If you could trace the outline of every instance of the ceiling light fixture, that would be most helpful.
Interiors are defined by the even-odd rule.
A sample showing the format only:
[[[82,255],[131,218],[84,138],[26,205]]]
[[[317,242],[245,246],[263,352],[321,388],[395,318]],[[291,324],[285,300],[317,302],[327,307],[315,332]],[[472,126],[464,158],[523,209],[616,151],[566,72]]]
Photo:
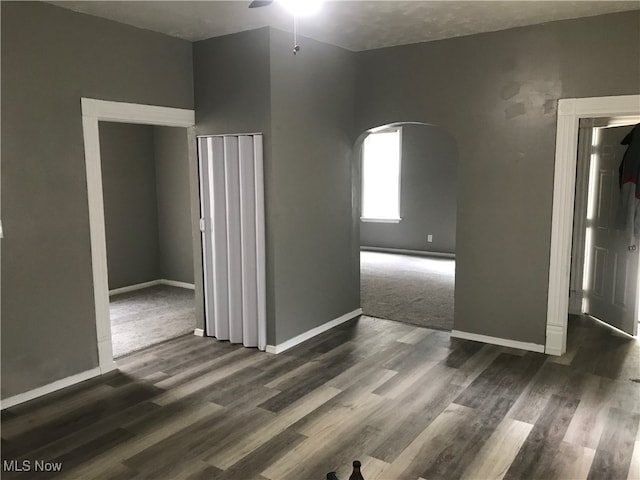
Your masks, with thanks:
[[[297,23],[298,17],[305,17],[310,16],[318,12],[325,0],[276,0],[279,3],[288,11],[293,15],[294,25],[294,43],[293,54],[295,55],[300,51],[300,47],[297,43]],[[250,3],[249,8],[258,8],[268,6],[272,4],[274,0],[254,0]]]
[[[276,2],[281,4],[288,11],[295,16],[309,16],[318,12],[325,0],[275,0]],[[259,8],[269,6],[275,2],[272,0],[254,0],[249,4],[249,8]]]
[[[284,8],[296,17],[303,17],[310,16],[318,12],[323,4],[323,0],[277,0]]]

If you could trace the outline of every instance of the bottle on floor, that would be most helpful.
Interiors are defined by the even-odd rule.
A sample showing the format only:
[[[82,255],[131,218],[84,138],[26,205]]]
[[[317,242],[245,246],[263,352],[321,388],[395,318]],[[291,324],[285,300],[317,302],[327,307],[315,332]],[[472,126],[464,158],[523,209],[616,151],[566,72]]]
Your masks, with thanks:
[[[353,470],[348,480],[365,480],[361,472],[361,461],[355,460],[352,465],[353,465]],[[326,480],[339,480],[335,472],[329,472],[326,476]]]

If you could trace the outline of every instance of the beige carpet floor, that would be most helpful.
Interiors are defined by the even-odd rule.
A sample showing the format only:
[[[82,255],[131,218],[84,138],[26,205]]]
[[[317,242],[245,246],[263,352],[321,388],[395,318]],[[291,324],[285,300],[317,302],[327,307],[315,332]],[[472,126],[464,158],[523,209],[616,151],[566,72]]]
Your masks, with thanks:
[[[361,301],[364,314],[375,317],[397,321],[436,329],[449,330],[453,328],[455,271],[455,260],[438,258],[363,251],[361,255]]]
[[[192,332],[195,328],[195,302],[193,290],[163,285],[159,285],[135,291],[110,296],[110,310],[113,352],[114,359],[149,346]]]

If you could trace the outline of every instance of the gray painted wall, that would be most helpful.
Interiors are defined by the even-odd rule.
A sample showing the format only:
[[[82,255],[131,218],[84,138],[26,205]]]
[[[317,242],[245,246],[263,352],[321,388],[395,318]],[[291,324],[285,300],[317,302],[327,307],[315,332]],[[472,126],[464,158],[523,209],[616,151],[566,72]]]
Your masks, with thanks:
[[[2,287],[1,313],[2,321],[2,399],[93,368],[98,365],[90,249],[87,193],[82,133],[80,97],[188,108],[193,108],[191,43],[42,3],[1,2],[2,27],[1,36],[2,217],[5,234],[1,263]]]
[[[105,122],[99,122],[102,175],[109,289],[113,289],[145,282],[160,278],[160,253],[158,227],[158,207],[156,187],[156,171],[154,149],[154,132],[152,126]]]
[[[196,109],[196,131],[198,135],[241,133],[269,133],[270,121],[270,61],[269,28],[265,28],[196,42],[193,44],[194,68],[194,86]]]
[[[228,133],[261,132],[265,134],[265,183],[268,344],[279,343],[359,307],[358,241],[351,213],[351,161],[354,71],[352,54],[341,49],[301,38],[303,53],[295,57],[291,53],[290,34],[266,28],[194,43],[194,65],[197,131],[199,135]]]
[[[299,40],[302,50],[296,57],[291,52],[291,34],[272,29],[271,34],[271,101],[272,161],[270,181],[267,187],[270,192],[268,221],[275,230],[273,238],[275,305],[276,310],[275,341],[280,343],[360,307],[358,237],[354,233],[352,209],[352,153],[353,105],[355,78],[353,54],[342,49],[304,38]]]
[[[565,21],[480,35],[359,53],[356,119],[359,133],[373,126],[406,120],[421,121],[442,126],[454,135],[459,149],[458,178],[455,313],[454,329],[538,344],[545,344],[545,336],[557,99],[561,98],[637,94],[640,90],[640,12],[618,14]]]
[[[378,247],[447,253],[455,253],[456,211],[456,173],[457,151],[455,139],[442,128],[426,125],[407,124],[402,127],[401,190],[401,198],[400,211],[402,220],[398,223],[361,222],[360,231],[360,241],[362,246]],[[433,241],[429,244],[426,239],[429,234],[433,235]]]
[[[275,194],[270,188],[271,168],[270,139],[270,62],[269,29],[265,28],[201,41],[193,43],[194,75],[194,89],[196,109],[196,135],[232,134],[237,133],[263,133],[265,193],[266,274],[268,333],[274,331],[275,316],[273,286],[273,228],[268,219],[270,212],[270,196]]]
[[[159,257],[159,272],[160,278],[194,284],[194,264],[192,238],[192,225],[190,215],[190,194],[187,133],[185,128],[159,127],[153,127],[157,202]]]

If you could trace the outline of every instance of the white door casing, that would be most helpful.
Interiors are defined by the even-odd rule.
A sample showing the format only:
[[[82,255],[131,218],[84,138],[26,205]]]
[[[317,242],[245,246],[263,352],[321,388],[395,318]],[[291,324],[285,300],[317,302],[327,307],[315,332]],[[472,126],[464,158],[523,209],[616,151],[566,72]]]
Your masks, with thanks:
[[[624,95],[620,96],[560,99],[558,105],[552,215],[549,277],[545,353],[561,356],[566,350],[566,344],[568,313],[573,214],[574,206],[578,127],[579,119],[613,116],[640,115],[640,95]]]
[[[578,315],[583,313],[583,273],[585,256],[584,249],[585,249],[589,170],[592,143],[593,121],[580,121],[578,140],[578,149],[573,228],[570,286],[569,313]]]
[[[81,102],[88,198],[89,219],[95,311],[96,330],[100,373],[105,373],[116,368],[113,358],[109,305],[109,296],[105,228],[100,149],[98,121],[103,121],[177,127],[185,127],[189,140],[195,142],[195,115],[193,110],[81,98]]]

